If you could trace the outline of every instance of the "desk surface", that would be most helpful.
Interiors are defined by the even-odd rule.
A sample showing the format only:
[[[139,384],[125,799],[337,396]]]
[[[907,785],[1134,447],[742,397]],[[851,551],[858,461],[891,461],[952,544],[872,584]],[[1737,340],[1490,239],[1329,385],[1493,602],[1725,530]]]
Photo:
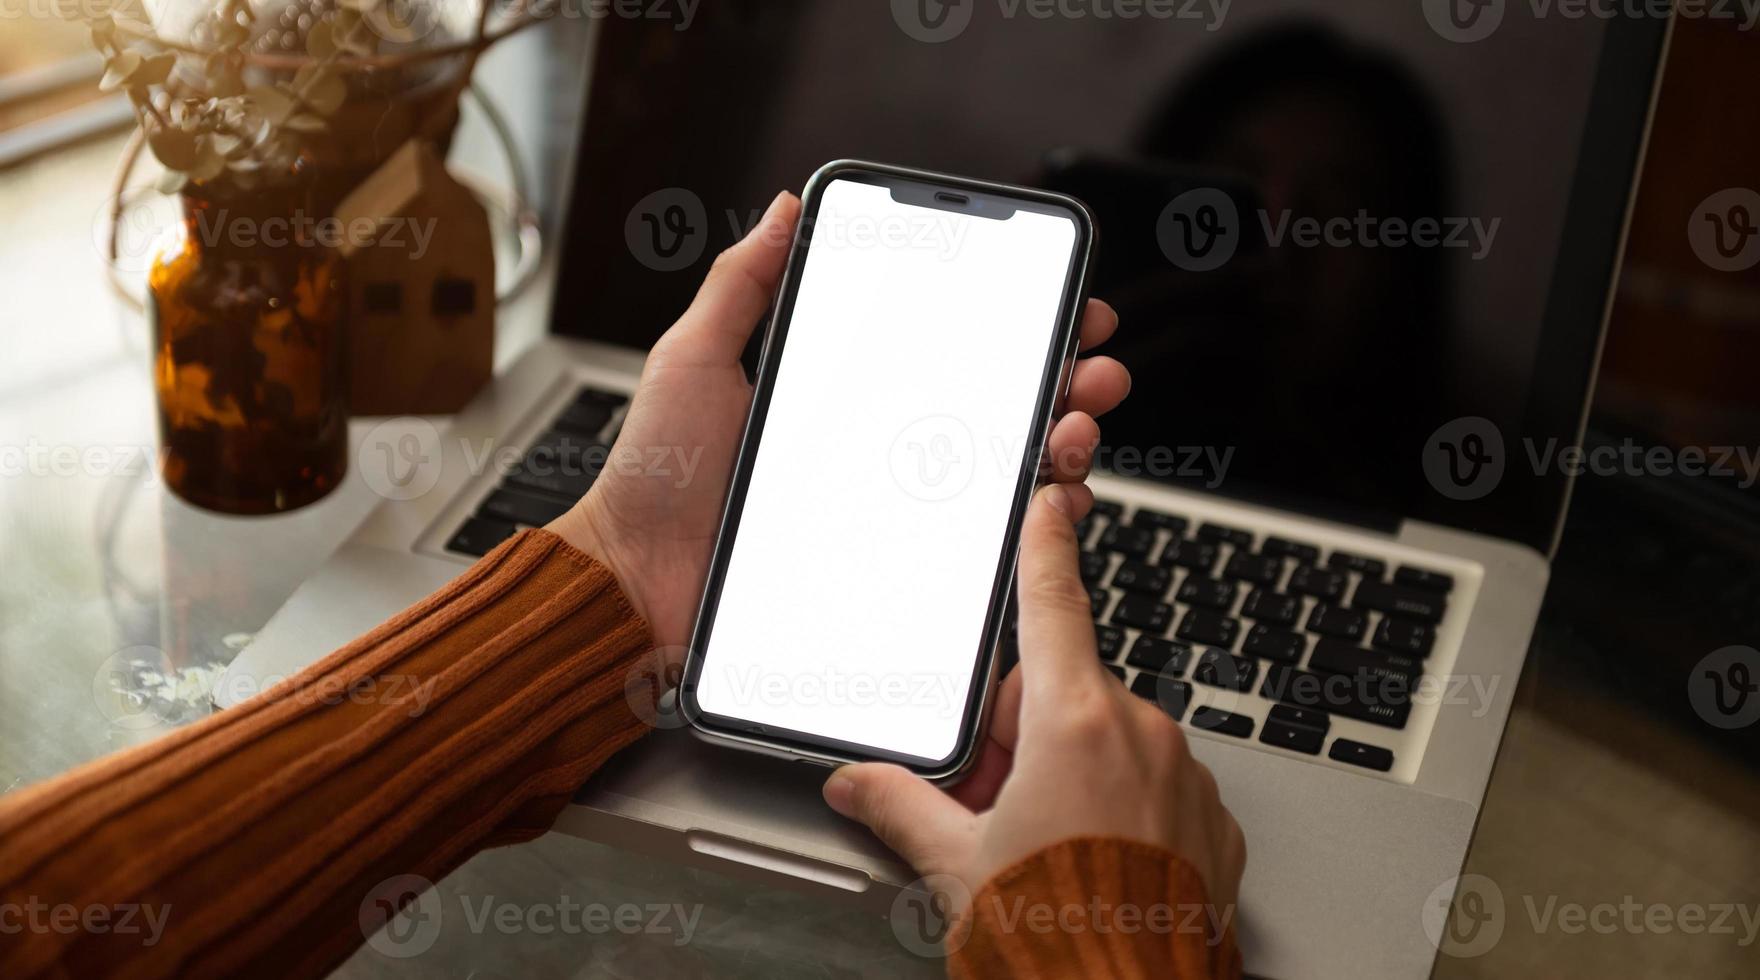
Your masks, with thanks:
[[[324,502],[284,518],[231,519],[199,512],[166,495],[148,464],[155,439],[144,322],[106,291],[93,231],[120,141],[104,140],[0,175],[0,212],[9,218],[0,246],[0,320],[8,356],[0,359],[0,447],[10,447],[0,482],[0,539],[7,547],[0,579],[0,793],[163,732],[152,716],[142,725],[109,690],[119,657],[156,655],[190,679],[189,718],[198,715],[204,667],[224,664],[379,499],[355,477]],[[1584,691],[1571,675],[1581,641],[1550,602],[1466,870],[1496,880],[1510,909],[1503,940],[1481,957],[1440,961],[1437,976],[1749,975],[1758,953],[1735,936],[1570,933],[1532,920],[1527,906],[1614,903],[1760,905],[1760,790],[1754,772],[1620,701]],[[940,964],[904,951],[882,920],[781,892],[551,834],[534,843],[479,855],[439,885],[443,915],[462,923],[421,956],[399,959],[365,948],[342,967],[341,976],[710,975],[723,976],[936,975]],[[701,907],[689,944],[673,933],[570,933],[536,918],[509,929],[468,923],[490,906],[554,907],[607,901]]]

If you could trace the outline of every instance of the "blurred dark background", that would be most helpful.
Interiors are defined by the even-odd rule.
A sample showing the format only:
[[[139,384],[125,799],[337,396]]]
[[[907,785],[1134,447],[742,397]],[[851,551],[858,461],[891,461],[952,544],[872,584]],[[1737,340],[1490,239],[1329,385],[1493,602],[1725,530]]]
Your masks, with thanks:
[[[1727,187],[1755,187],[1760,178],[1760,107],[1751,96],[1754,66],[1760,63],[1760,38],[1728,21],[1677,18],[1602,361],[1585,445],[1617,445],[1628,438],[1643,446],[1740,448],[1760,454],[1760,266],[1739,272],[1716,272],[1694,255],[1686,231],[1701,201]],[[1682,761],[1662,743],[1613,721],[1600,705],[1606,698],[1639,708],[1749,767],[1760,766],[1760,725],[1727,731],[1703,724],[1683,694],[1689,671],[1704,655],[1729,645],[1760,646],[1760,487],[1740,485],[1747,477],[1645,476],[1586,477],[1578,480],[1557,561],[1523,698],[1563,713],[1633,757],[1675,773]],[[1753,788],[1721,787],[1712,781],[1706,791],[1732,790],[1754,812]]]

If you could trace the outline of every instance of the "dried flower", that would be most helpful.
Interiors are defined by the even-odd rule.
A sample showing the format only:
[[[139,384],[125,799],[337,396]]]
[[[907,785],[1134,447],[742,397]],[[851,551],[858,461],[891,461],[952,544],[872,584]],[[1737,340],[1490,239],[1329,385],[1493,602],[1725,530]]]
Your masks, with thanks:
[[[375,55],[383,32],[369,23],[385,0],[345,0],[310,26],[304,41],[310,60],[287,79],[254,86],[246,85],[245,66],[256,16],[248,0],[218,0],[197,31],[205,43],[200,54],[169,50],[152,32],[129,28],[108,13],[86,14],[93,45],[105,56],[106,70],[99,88],[125,91],[134,105],[151,151],[167,171],[159,188],[173,194],[193,182],[201,184],[223,179],[247,189],[290,171],[310,136],[323,132],[347,98],[346,60]]]

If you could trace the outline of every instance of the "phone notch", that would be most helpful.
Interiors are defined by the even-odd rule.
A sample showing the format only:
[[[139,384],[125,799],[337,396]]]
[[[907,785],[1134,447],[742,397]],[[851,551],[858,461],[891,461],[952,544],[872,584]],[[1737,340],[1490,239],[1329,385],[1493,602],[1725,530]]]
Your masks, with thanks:
[[[1018,208],[1017,204],[1006,197],[924,184],[906,182],[892,185],[890,191],[892,199],[899,203],[995,220],[1006,220],[1014,216]]]

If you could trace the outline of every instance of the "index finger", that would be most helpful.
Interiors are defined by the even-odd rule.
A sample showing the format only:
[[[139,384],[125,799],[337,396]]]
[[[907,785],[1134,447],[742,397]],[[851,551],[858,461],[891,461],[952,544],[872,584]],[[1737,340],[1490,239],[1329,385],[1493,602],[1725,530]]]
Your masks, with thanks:
[[[1088,594],[1080,578],[1077,539],[1073,523],[1074,503],[1066,489],[1055,484],[1040,489],[1031,502],[1024,522],[1017,576],[1019,599],[1018,639],[1023,687],[1023,706],[1043,702],[1048,697],[1066,698],[1090,685],[1101,685],[1104,676],[1098,667],[1096,640]]]
[[[1079,327],[1079,349],[1084,352],[1089,351],[1103,343],[1113,335],[1119,324],[1119,317],[1115,310],[1106,302],[1090,298],[1086,303]]]

